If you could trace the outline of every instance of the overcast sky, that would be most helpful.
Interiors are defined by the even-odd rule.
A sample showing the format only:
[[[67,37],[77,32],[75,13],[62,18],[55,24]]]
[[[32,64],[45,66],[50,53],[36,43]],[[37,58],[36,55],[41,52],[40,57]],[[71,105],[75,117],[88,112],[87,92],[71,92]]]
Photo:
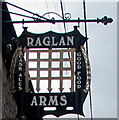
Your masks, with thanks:
[[[88,35],[89,41],[88,39],[89,47],[89,55],[91,64],[92,76],[91,87],[92,91],[93,113],[94,118],[116,118],[117,116],[117,4],[116,0],[105,0],[105,2],[88,2],[86,3],[87,13],[87,18],[97,18],[97,17],[101,18],[104,16],[112,17],[114,21],[106,26],[102,24],[90,23],[87,24],[88,30]],[[28,2],[23,0],[5,0],[7,1],[17,5],[40,15],[42,15],[47,12],[56,12],[61,15],[60,0],[48,0],[29,0]],[[83,8],[82,1],[80,0],[62,0],[63,2],[64,8],[64,12],[68,12],[71,13],[72,19],[77,19],[78,17],[83,18]],[[24,24],[26,25],[23,25],[28,27],[28,31],[35,33],[41,33],[46,32],[50,30],[57,32],[64,32],[63,25],[64,24],[54,24],[56,25],[49,24],[45,24],[41,23],[43,24]],[[86,116],[86,117],[90,117],[89,102],[89,97],[87,97],[86,101],[84,104],[84,112]],[[22,33],[23,29],[21,24],[14,24],[18,36]],[[15,12],[24,14],[18,8],[18,10],[10,6],[8,6],[9,10]],[[78,24],[76,23],[74,24],[67,24],[67,32],[73,30],[73,26]],[[84,24],[80,22],[80,26],[79,30],[84,36]],[[22,17],[17,17],[14,15],[12,16],[13,20],[21,20],[24,18]],[[57,20],[59,18],[54,16]],[[23,19],[27,20],[29,19],[25,18]],[[50,15],[51,18],[52,16],[53,15]],[[75,117],[74,115],[71,116]],[[45,2],[40,2],[43,1]]]

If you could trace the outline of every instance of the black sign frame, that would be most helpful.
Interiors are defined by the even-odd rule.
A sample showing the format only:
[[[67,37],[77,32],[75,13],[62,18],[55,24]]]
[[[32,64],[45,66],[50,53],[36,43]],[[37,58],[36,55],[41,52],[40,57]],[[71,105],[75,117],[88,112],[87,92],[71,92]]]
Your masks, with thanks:
[[[75,92],[67,93],[31,93],[23,91],[21,91],[20,97],[22,100],[21,105],[22,107],[19,106],[19,111],[21,111],[25,114],[28,115],[33,114],[37,116],[38,115],[40,115],[42,117],[49,114],[52,114],[58,117],[65,114],[72,113],[79,114],[84,116],[83,109],[83,104],[85,100],[88,93],[88,90],[86,90],[86,84],[87,73],[85,57],[84,58],[83,52],[81,48],[87,40],[87,38],[80,34],[81,33],[77,30],[67,33],[57,33],[50,31],[46,33],[42,34],[35,34],[31,33],[26,30],[24,30],[20,37],[17,39],[19,48],[20,47],[22,47],[22,49],[29,48],[50,48],[48,49],[57,48],[75,48],[76,50],[76,75],[76,90]],[[45,111],[44,108],[46,107],[56,107],[56,110],[54,111]],[[18,97],[19,90],[18,89],[16,93],[13,94]],[[73,109],[71,110],[67,110],[67,107],[73,107]],[[43,105],[39,105],[39,104],[43,103]],[[51,103],[53,104],[48,104],[48,102]],[[37,112],[33,112],[37,110]],[[59,102],[60,100],[60,104]]]

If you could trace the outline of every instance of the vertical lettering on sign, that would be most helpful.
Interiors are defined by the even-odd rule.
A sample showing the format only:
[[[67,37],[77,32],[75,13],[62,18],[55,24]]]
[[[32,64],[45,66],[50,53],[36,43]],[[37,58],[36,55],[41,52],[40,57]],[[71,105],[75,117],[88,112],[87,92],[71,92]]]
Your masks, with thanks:
[[[82,60],[81,56],[82,56],[80,51],[77,51],[76,54],[76,90],[79,90],[81,87],[81,60]]]
[[[18,91],[24,90],[23,89],[23,82],[22,84],[23,80],[23,54],[24,53],[20,52],[18,64],[18,74],[19,72],[18,77]]]

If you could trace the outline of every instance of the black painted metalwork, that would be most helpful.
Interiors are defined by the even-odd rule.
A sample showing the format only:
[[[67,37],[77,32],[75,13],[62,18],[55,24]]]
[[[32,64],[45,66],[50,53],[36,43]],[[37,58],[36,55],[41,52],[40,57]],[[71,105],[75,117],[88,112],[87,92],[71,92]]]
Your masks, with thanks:
[[[39,14],[31,12],[31,11],[25,9],[11,3],[7,2],[5,3],[8,4],[12,6],[22,10],[31,14],[33,14],[33,16],[37,16],[39,18],[45,19],[46,20],[50,20],[44,17],[39,15]]]
[[[109,24],[107,23],[112,23],[113,21],[113,19],[111,18],[107,18],[109,17],[105,16],[101,19],[97,18],[98,19],[71,19],[71,15],[70,13],[66,13],[62,16],[57,13],[53,12],[49,12],[42,15],[42,16],[36,13],[34,13],[30,11],[20,7],[11,3],[7,2],[6,2],[7,4],[17,8],[33,15],[33,17],[25,15],[23,15],[18,13],[6,11],[3,12],[7,12],[13,14],[22,16],[30,18],[35,20],[18,21],[3,21],[3,23],[23,23],[21,24],[26,23],[54,23],[52,24],[59,23],[66,23],[64,22],[69,23],[70,23],[79,22],[77,23],[84,22],[90,22],[103,23],[105,25]],[[61,18],[63,19],[61,20],[55,20],[55,18],[53,17],[50,19],[49,19],[43,16],[47,15],[48,14],[54,14],[60,17]]]
[[[55,12],[48,12],[42,15],[43,17],[48,14],[54,14],[63,19],[63,17],[57,13]],[[71,18],[71,14],[69,13],[65,13],[64,19],[65,17],[66,20],[70,20]]]
[[[33,117],[33,119],[36,117],[43,117],[44,115],[51,114],[58,116],[69,113],[69,111],[65,110],[68,106],[72,106],[74,109],[70,111],[71,112],[70,113],[74,113],[82,115],[84,115],[83,112],[82,107],[88,92],[89,88],[87,89],[83,87],[80,89],[77,87],[75,92],[67,93],[45,93],[43,94],[39,93],[37,94],[33,92],[33,93],[21,91],[20,92],[18,91],[14,93],[15,98],[17,98],[16,103],[17,101],[18,109],[18,116],[22,116],[26,115],[28,118],[30,120],[29,118]],[[27,17],[32,19],[34,20],[28,21],[23,21],[25,20],[19,21],[3,21],[4,24],[20,23],[24,24],[25,23],[54,23],[52,24],[59,23],[73,23],[77,22],[78,23],[83,22],[86,24],[87,22],[91,23],[92,22],[98,23],[102,23],[105,25],[106,25],[113,22],[113,19],[106,16],[100,19],[99,18],[95,19],[76,19],[71,20],[71,16],[70,13],[65,13],[62,18],[59,14],[58,14],[54,12],[48,12],[41,16],[36,13],[26,10],[23,8],[17,6],[10,3],[6,3],[8,4],[18,8],[32,14],[34,16],[32,17],[31,17],[17,13],[7,11],[3,11],[6,12],[11,13],[17,15]],[[75,73],[80,73],[81,70],[82,73],[82,77],[83,75],[84,79],[82,79],[82,86],[84,86],[86,82],[85,79],[87,78],[85,78],[87,74],[86,67],[89,63],[86,63],[82,52],[80,48],[76,48],[76,57],[77,59],[80,52],[82,56],[82,68],[80,71],[78,68],[80,66],[76,65],[76,68],[77,72]],[[59,16],[63,20],[55,20],[55,18],[48,19],[43,16],[47,15],[48,14],[54,14]],[[45,111],[44,108],[47,107],[53,107],[55,106],[57,108],[55,112],[53,111]],[[45,107],[43,105],[39,106],[41,104],[36,105],[38,102],[39,104],[39,98],[42,99],[42,98],[46,99],[46,102],[42,104],[46,104]],[[77,74],[76,75],[77,85],[79,85],[80,81],[78,81],[78,74]],[[65,104],[65,101],[68,100],[66,105],[63,106],[62,104]],[[26,27],[24,30],[25,35],[27,33],[25,29],[27,29]],[[88,82],[89,86],[90,84],[90,79]],[[23,72],[21,71],[15,70],[18,72]],[[24,40],[21,41],[21,42],[23,41],[24,44]],[[75,30],[75,31],[76,32],[78,30]],[[11,45],[9,44],[8,44],[9,46]],[[78,63],[78,61],[75,62]],[[87,34],[86,37],[87,39]],[[42,100],[41,103],[43,102]],[[74,27],[76,28],[76,26]],[[53,32],[52,34],[54,34]],[[66,45],[65,47],[67,47]],[[17,76],[16,78],[18,78]],[[57,97],[57,101],[56,99]],[[35,101],[37,102],[34,102]],[[35,114],[32,114],[33,113]]]
[[[98,19],[89,19],[85,20],[83,19],[79,19],[75,20],[77,19],[67,20],[51,20],[53,19],[49,20],[44,20],[38,19],[34,20],[20,21],[3,21],[3,23],[54,23],[52,24],[58,23],[67,22],[68,23],[81,22],[87,22],[91,23],[92,22],[99,23],[103,23],[105,25],[109,24],[107,23],[112,23],[113,21],[113,19],[111,18],[107,18],[109,17],[105,16],[101,19],[97,18]]]
[[[89,69],[90,72],[90,67],[88,57],[86,54],[86,52],[84,48],[83,50],[83,46],[87,39],[87,38],[80,34],[80,32],[76,29],[73,31],[67,33],[61,34],[63,33],[57,33],[50,31],[46,33],[40,34],[36,34],[28,32],[26,27],[25,27],[23,32],[19,38],[17,40],[19,49],[21,45],[23,50],[27,49],[36,48],[49,48],[50,50],[54,48],[66,48],[75,49],[75,54],[76,54],[74,62],[75,62],[75,69],[73,72],[75,79],[74,78],[75,90],[72,86],[71,88],[73,88],[72,91],[68,92],[62,92],[62,87],[60,87],[60,92],[58,92],[52,93],[54,92],[44,93],[39,92],[37,93],[31,93],[28,91],[22,91],[21,89],[21,85],[23,84],[17,85],[16,86],[16,91],[14,94],[15,97],[18,105],[18,116],[27,115],[25,116],[42,117],[49,114],[50,114],[54,115],[58,117],[62,115],[70,113],[79,114],[83,116],[84,115],[83,110],[83,104],[85,100],[89,90],[89,82],[91,81],[90,74],[87,74]],[[16,81],[20,79],[17,78],[21,78],[22,75],[19,76],[19,71],[21,74],[22,70],[26,72],[28,72],[26,70],[20,68],[20,72],[16,63],[16,66],[14,78]],[[46,110],[44,109],[48,107],[54,107],[57,109],[55,110]],[[15,58],[18,62],[19,67],[26,65],[24,64],[19,64],[19,59]],[[69,106],[73,108],[71,110],[67,110]],[[51,41],[48,46],[47,39],[48,41],[48,39]],[[66,78],[62,75],[60,76],[64,77],[63,80]],[[28,78],[28,75],[24,77]],[[36,46],[35,42],[36,43],[38,44]],[[69,41],[67,44],[67,40]],[[49,38],[46,37],[49,36]],[[37,42],[39,41],[40,43]],[[25,84],[26,86],[26,81]]]
[[[1,10],[6,13],[10,13],[16,15],[29,18],[31,19],[35,19],[37,18],[33,17],[21,14],[13,12],[12,12],[5,10]]]

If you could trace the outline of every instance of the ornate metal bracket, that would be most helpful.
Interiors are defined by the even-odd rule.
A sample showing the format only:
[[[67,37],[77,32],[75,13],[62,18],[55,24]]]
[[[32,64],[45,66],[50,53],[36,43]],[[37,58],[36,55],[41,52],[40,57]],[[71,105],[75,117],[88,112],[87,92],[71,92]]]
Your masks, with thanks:
[[[95,22],[100,23],[100,22],[104,24],[105,25],[109,24],[107,23],[112,23],[113,19],[111,18],[107,18],[109,17],[105,16],[101,19],[97,18],[98,19],[85,19],[87,20],[83,19],[71,20],[71,14],[69,13],[65,13],[65,15],[63,17],[57,13],[55,12],[49,12],[42,15],[42,16],[38,14],[32,12],[20,7],[15,5],[8,2],[5,2],[8,4],[19,9],[20,9],[33,15],[32,17],[30,16],[24,15],[17,13],[6,11],[3,12],[9,12],[9,13],[17,15],[22,16],[33,19],[34,20],[29,21],[25,20],[27,21],[3,21],[3,23],[23,23],[21,24],[26,23],[53,23],[53,24],[61,22],[65,22],[69,23],[76,22],[80,23],[81,22]],[[43,16],[47,15],[48,14],[54,14],[60,17],[61,18],[63,19],[61,20],[55,20],[55,18],[53,17],[50,19],[49,19]]]
[[[23,21],[25,23],[51,23],[55,24],[56,23],[60,23],[65,22],[70,23],[79,22],[77,23],[84,22],[90,22],[103,23],[105,25],[109,24],[107,23],[112,23],[113,21],[113,19],[111,18],[107,18],[109,17],[105,16],[101,19],[97,18],[98,19],[86,19],[88,20],[80,19],[75,20],[77,19],[73,20],[69,19],[71,20],[67,19],[63,20],[57,20],[53,19],[49,20],[44,20],[38,19],[34,20],[22,21],[3,21],[3,23],[22,23],[23,25]]]
[[[97,18],[97,23],[101,22],[105,25],[109,24],[107,23],[112,23],[113,21],[113,19],[111,18],[107,18],[109,17],[105,16],[101,19]]]
[[[48,12],[42,15],[42,17],[43,17],[48,14],[54,14],[63,19],[63,17],[57,13],[55,12]],[[69,13],[65,13],[65,17],[64,15],[65,20],[70,20],[71,18],[71,14]],[[51,18],[54,19],[54,17]]]

